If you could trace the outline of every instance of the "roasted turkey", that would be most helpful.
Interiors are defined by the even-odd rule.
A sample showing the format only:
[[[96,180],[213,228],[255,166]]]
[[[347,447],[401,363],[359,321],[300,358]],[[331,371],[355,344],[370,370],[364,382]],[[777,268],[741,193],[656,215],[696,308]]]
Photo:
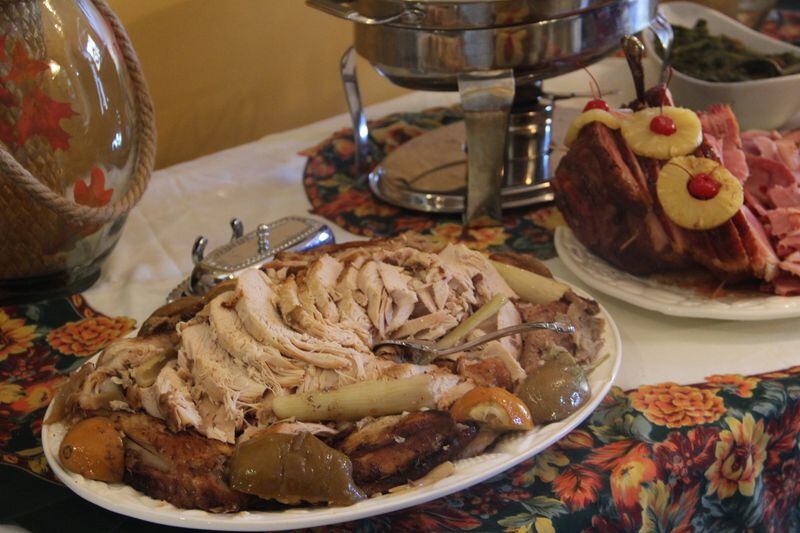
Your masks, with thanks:
[[[125,441],[125,480],[139,490],[182,507],[228,512],[249,507],[255,499],[229,488],[228,471],[235,446],[271,434],[312,434],[350,458],[354,482],[368,495],[419,478],[444,461],[485,450],[500,433],[484,433],[474,442],[477,424],[456,422],[448,411],[451,404],[476,386],[500,387],[510,392],[542,363],[542,358],[563,352],[587,362],[597,357],[602,344],[602,321],[596,304],[567,291],[562,300],[540,305],[523,304],[485,255],[460,245],[440,245],[413,235],[394,239],[329,247],[302,254],[285,253],[261,270],[246,271],[230,289],[205,300],[170,304],[146,320],[139,337],[119,341],[108,347],[95,365],[87,364],[62,388],[48,423],[94,415],[111,416]],[[279,419],[271,406],[281,397],[338,389],[357,382],[395,380],[423,375],[433,383],[435,405],[429,410],[359,420],[318,423]],[[514,335],[430,364],[417,364],[396,353],[373,353],[372,344],[387,338],[439,339],[498,294],[509,298],[490,319],[468,334],[473,336],[522,322],[522,315],[568,320],[576,325],[577,333],[566,339]],[[493,258],[549,277],[549,271],[537,260],[507,253]]]

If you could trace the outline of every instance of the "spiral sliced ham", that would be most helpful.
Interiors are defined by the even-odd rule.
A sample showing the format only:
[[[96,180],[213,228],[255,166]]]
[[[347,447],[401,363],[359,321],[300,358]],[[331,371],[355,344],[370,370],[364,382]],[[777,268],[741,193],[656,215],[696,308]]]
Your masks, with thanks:
[[[593,123],[583,128],[570,150],[562,159],[553,182],[557,204],[569,225],[584,245],[611,263],[627,271],[638,274],[647,274],[682,269],[694,263],[699,263],[724,278],[739,280],[754,275],[742,238],[732,220],[709,231],[691,231],[680,228],[667,218],[657,200],[655,185],[663,162],[634,155],[618,131],[614,131],[599,123]],[[697,155],[719,159],[711,145],[704,141]]]
[[[762,280],[777,294],[800,294],[800,259],[794,254],[800,247],[800,132],[785,134],[757,131],[741,133],[735,117],[728,105],[715,105],[699,114],[704,138],[694,155],[719,161],[744,184],[746,204],[731,220],[718,227],[703,232],[681,229],[666,217],[656,196],[655,185],[663,161],[635,156],[619,133],[597,122],[584,127],[560,163],[553,184],[557,204],[569,225],[580,241],[595,253],[621,269],[637,274],[649,274],[681,269],[698,263],[726,281],[742,281],[754,278]],[[648,91],[644,101],[630,104],[635,110],[645,106],[673,105],[668,89],[656,87]]]
[[[710,106],[707,111],[698,113],[700,118],[704,135],[712,138],[717,148],[717,153],[723,165],[735,176],[739,179],[741,183],[745,183],[749,175],[749,168],[743,151],[739,125],[729,106],[717,104]]]
[[[750,131],[742,134],[744,148],[751,175],[745,185],[747,201],[757,213],[775,250],[777,268],[772,279],[775,292],[781,295],[800,295],[800,260],[797,255],[800,250],[800,144],[800,132],[791,132],[784,134],[778,132]]]

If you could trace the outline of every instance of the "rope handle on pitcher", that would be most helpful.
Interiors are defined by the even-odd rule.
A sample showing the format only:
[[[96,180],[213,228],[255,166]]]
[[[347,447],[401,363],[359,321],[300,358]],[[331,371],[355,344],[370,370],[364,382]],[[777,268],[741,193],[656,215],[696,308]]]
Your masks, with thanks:
[[[140,199],[148,184],[155,163],[156,137],[153,106],[140,64],[126,31],[117,16],[104,0],[91,0],[95,6],[109,24],[123,56],[133,88],[135,98],[138,130],[133,177],[130,187],[122,197],[110,204],[100,207],[92,207],[75,203],[52,189],[34,176],[16,160],[14,156],[0,142],[0,174],[11,179],[14,184],[40,203],[76,225],[104,224],[130,211]]]

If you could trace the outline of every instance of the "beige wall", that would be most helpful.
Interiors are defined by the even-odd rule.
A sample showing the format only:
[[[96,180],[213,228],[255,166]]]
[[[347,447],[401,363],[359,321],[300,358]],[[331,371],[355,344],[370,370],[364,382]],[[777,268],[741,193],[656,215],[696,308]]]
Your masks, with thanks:
[[[249,141],[270,133],[295,127],[344,112],[346,108],[338,75],[339,58],[352,39],[351,24],[305,7],[303,0],[109,0],[128,30],[142,63],[156,108],[159,139],[157,165],[161,167]],[[363,60],[359,65],[363,96],[367,103],[388,99],[404,92],[378,76]]]

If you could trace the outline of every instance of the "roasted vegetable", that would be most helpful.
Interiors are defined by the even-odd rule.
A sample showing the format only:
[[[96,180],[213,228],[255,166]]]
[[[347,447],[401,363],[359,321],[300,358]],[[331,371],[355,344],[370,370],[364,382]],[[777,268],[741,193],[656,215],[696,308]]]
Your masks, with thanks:
[[[494,252],[489,257],[491,261],[512,266],[552,279],[552,274],[546,265],[534,256],[530,254],[511,252]]]
[[[505,295],[497,294],[474,313],[437,342],[437,347],[445,349],[453,347],[458,343],[475,328],[498,313],[498,311],[509,301]]]
[[[530,412],[522,400],[504,389],[497,387],[476,387],[465,394],[454,403],[450,410],[451,414],[456,421],[473,421],[492,429],[499,430],[529,430],[533,428],[533,424]]]
[[[511,265],[495,261],[490,261],[498,272],[515,293],[517,293],[522,300],[537,304],[546,304],[560,299],[569,288],[567,285],[554,280]]]
[[[394,414],[426,408],[436,407],[435,382],[430,375],[419,375],[413,377],[390,380],[371,380],[344,386],[329,392],[316,391],[275,397],[272,404],[273,411],[278,418],[293,418],[303,421],[346,420],[357,420],[369,416],[378,416]]]
[[[543,423],[556,421],[564,419],[582,406],[590,396],[590,387],[584,371],[569,353],[565,351],[546,361],[541,367],[528,371],[528,376],[516,390],[516,395],[527,405],[534,423]]]
[[[124,472],[124,449],[122,436],[110,419],[105,417],[94,417],[80,421],[70,429],[62,441],[59,451],[59,458],[64,467],[70,471],[90,479],[112,483],[118,483],[122,481]]]
[[[313,503],[328,503],[334,505],[349,505],[364,499],[367,495],[353,482],[351,461],[346,455],[328,446],[308,432],[295,435],[269,433],[259,435],[238,445],[230,462],[230,484],[235,490],[288,504],[296,504],[302,501]]]

